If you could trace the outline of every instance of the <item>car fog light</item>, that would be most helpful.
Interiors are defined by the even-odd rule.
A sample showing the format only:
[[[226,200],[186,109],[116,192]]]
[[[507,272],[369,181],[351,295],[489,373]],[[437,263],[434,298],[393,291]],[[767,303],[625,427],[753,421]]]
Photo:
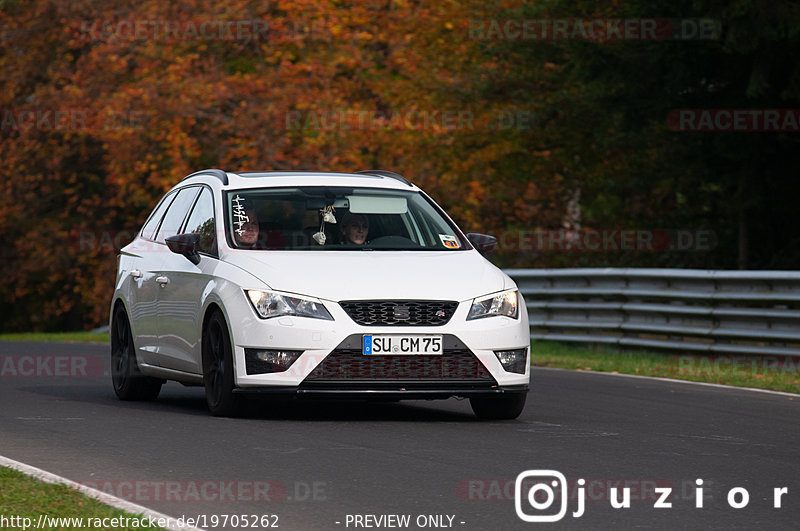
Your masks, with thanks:
[[[288,369],[301,355],[303,351],[283,350],[275,350],[245,349],[246,370],[247,374],[260,374],[282,372]]]
[[[503,367],[508,372],[525,374],[527,358],[527,348],[520,349],[496,351],[494,352]]]

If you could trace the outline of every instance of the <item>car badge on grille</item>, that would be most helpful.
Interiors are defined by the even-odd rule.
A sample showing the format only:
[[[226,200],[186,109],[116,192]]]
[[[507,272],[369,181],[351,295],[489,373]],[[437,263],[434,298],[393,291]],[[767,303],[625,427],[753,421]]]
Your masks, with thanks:
[[[444,318],[446,315],[444,311],[440,309],[435,313],[436,317],[440,318]]]
[[[393,313],[395,319],[399,319],[404,320],[409,319],[410,315],[410,310],[408,306],[395,306]]]

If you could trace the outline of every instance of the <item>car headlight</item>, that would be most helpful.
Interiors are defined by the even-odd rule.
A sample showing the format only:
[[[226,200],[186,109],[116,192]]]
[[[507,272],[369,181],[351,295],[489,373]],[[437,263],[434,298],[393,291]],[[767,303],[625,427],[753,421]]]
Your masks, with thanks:
[[[282,316],[294,316],[307,317],[328,320],[334,320],[323,304],[308,299],[292,297],[276,293],[257,290],[245,290],[249,298],[260,317],[266,319]]]
[[[488,317],[497,316],[505,316],[516,319],[519,315],[518,306],[518,291],[515,290],[506,292],[496,295],[482,298],[474,299],[466,320],[471,320]]]

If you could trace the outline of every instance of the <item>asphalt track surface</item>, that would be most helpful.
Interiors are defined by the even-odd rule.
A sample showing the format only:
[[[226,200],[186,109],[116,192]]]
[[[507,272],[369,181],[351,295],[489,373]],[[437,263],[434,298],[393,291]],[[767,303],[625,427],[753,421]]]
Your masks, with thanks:
[[[327,402],[251,402],[241,418],[213,418],[207,413],[202,389],[168,383],[155,403],[118,402],[109,383],[107,345],[5,342],[0,345],[0,454],[176,517],[205,515],[209,530],[213,515],[276,515],[279,529],[530,529],[534,528],[797,529],[800,513],[800,398],[589,373],[536,369],[524,414],[516,421],[486,422],[474,419],[467,401],[420,401],[393,403]],[[568,480],[567,513],[560,522],[549,524],[523,522],[515,513],[514,480],[521,472],[534,469],[559,470]],[[536,511],[526,500],[534,479],[524,482],[522,507],[528,515],[554,514],[560,507],[560,490],[548,510]],[[613,509],[609,500],[611,486],[631,488],[631,508]],[[729,490],[746,488],[750,503],[737,510],[728,503]],[[656,488],[671,489],[670,508],[655,508]],[[576,518],[580,478],[584,480],[585,514]],[[703,508],[695,508],[697,479],[703,479]],[[779,509],[774,507],[774,489],[786,487]],[[407,527],[387,515],[410,518]]]

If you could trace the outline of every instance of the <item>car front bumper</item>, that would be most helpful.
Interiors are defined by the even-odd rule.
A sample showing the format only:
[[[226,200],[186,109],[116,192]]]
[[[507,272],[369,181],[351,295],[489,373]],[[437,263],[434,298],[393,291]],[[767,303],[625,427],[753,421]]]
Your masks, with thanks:
[[[236,392],[254,394],[290,394],[299,396],[401,398],[441,398],[527,391],[530,379],[530,339],[526,307],[521,303],[518,319],[495,317],[466,321],[470,301],[461,302],[447,324],[440,326],[362,326],[355,323],[337,303],[325,303],[334,321],[297,317],[282,317],[264,320],[259,318],[251,311],[233,317]],[[364,355],[361,351],[362,336],[367,335],[387,334],[442,335],[444,350],[441,355],[426,356],[408,355]],[[303,351],[300,356],[286,371],[264,374],[248,374],[245,359],[245,349],[281,349]],[[525,374],[505,371],[494,351],[527,348]]]

